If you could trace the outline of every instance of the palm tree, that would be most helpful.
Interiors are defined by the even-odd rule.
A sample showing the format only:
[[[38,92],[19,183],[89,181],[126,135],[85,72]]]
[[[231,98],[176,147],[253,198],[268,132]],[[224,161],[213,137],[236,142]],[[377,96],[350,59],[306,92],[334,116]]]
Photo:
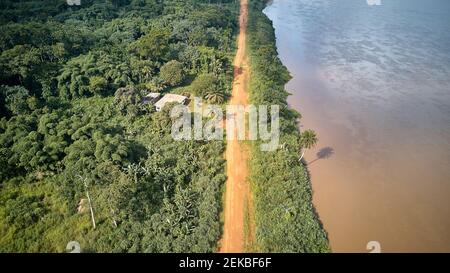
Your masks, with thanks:
[[[219,104],[223,103],[225,100],[225,94],[224,96],[223,92],[217,91],[211,91],[205,95],[205,99],[210,103],[214,103]]]
[[[312,130],[306,130],[301,134],[300,139],[300,149],[302,153],[302,154],[299,160],[300,162],[303,158],[305,153],[305,149],[310,149],[314,147],[317,143],[318,139],[315,132]]]

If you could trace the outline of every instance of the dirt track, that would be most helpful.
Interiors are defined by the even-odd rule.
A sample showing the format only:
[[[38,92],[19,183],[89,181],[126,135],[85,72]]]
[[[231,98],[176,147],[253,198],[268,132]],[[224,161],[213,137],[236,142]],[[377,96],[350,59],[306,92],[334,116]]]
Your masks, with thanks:
[[[223,236],[220,243],[220,252],[229,253],[244,252],[244,242],[246,241],[244,237],[244,224],[245,210],[252,207],[248,205],[250,194],[250,188],[247,180],[247,151],[244,144],[235,139],[233,140],[228,140],[226,150],[227,170],[226,195],[224,209],[224,227]],[[241,0],[240,13],[240,32],[238,38],[238,47],[234,62],[234,79],[233,84],[232,95],[229,105],[248,105],[248,91],[247,93],[249,74],[246,53],[246,39],[247,17],[248,13],[247,6],[247,0]]]

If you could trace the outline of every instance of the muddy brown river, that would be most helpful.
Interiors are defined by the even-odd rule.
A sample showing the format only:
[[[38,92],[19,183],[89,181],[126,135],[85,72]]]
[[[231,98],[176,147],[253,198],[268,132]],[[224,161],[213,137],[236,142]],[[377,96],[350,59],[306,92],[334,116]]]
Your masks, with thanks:
[[[274,0],[264,11],[275,25],[279,56],[294,77],[285,88],[292,94],[289,99],[290,106],[302,112],[301,128],[312,128],[318,133],[319,141],[315,149],[307,151],[306,158],[311,172],[314,205],[327,232],[334,252],[367,252],[367,242],[379,241],[382,252],[450,252],[450,30],[450,0],[381,0],[381,5],[369,5],[366,0],[319,0]]]

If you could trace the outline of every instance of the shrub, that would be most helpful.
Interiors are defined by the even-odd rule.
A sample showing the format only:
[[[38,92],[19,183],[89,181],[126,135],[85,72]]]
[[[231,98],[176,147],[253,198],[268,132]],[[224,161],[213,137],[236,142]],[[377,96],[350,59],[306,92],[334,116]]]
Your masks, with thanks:
[[[163,81],[170,86],[175,86],[179,85],[183,82],[185,78],[185,74],[183,68],[183,64],[175,60],[172,60],[163,65],[160,70],[160,76]]]

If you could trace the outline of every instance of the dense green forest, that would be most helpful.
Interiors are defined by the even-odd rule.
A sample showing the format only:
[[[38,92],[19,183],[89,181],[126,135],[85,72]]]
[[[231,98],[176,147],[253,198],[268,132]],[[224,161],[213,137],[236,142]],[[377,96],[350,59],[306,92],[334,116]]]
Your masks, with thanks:
[[[222,141],[174,141],[171,136],[170,105],[155,113],[152,104],[141,104],[145,92],[195,94],[221,103],[229,95],[232,78],[232,59],[234,54],[238,7],[234,0],[132,0],[81,1],[81,6],[69,6],[64,0],[0,1],[0,252],[64,252],[68,241],[79,241],[84,252],[208,252],[216,250],[220,233],[221,198],[225,176]],[[86,188],[91,198],[96,225],[94,230],[86,198]],[[202,88],[206,81],[209,89]]]
[[[283,87],[290,79],[290,75],[279,59],[276,47],[274,30],[270,21],[262,12],[267,0],[252,0],[249,6],[249,22],[248,31],[249,55],[252,74],[250,82],[250,103],[257,105],[280,105],[280,123],[281,135],[280,140],[281,148],[273,152],[264,152],[260,150],[260,143],[252,143],[250,166],[250,175],[255,205],[256,243],[252,250],[266,252],[328,252],[330,249],[326,235],[315,213],[312,203],[312,194],[307,169],[299,160],[299,151],[301,136],[297,127],[297,121],[301,115],[288,107],[286,102],[288,94]]]

